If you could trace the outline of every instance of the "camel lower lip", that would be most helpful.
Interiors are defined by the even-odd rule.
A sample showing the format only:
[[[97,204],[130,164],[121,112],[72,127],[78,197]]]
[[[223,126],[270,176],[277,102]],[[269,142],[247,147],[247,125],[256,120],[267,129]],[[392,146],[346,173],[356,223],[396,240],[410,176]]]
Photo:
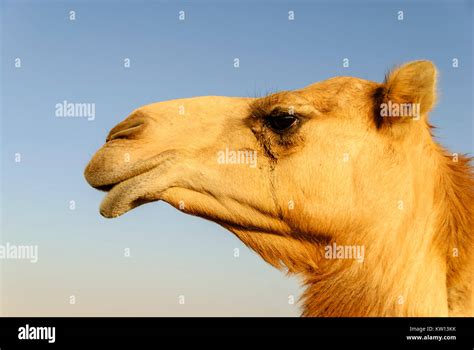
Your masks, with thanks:
[[[100,206],[100,214],[107,218],[115,218],[120,216],[132,209],[138,206],[157,199],[146,198],[146,189],[139,184],[146,181],[148,174],[153,171],[149,171],[112,185],[102,202]]]

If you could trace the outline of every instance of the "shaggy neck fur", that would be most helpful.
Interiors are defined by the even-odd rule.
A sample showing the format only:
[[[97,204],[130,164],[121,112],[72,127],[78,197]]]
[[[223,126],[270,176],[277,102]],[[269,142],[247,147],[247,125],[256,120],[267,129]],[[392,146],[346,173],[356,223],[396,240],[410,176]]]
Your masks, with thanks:
[[[445,252],[447,267],[447,280],[449,311],[451,316],[472,316],[473,308],[473,282],[474,260],[472,249],[474,242],[473,232],[474,222],[474,180],[473,169],[469,164],[473,159],[461,156],[454,163],[452,155],[445,155],[443,164],[444,170],[439,180],[439,189],[437,193],[437,200],[441,207],[441,214],[438,220],[436,229],[437,233],[435,244],[439,247],[445,247]]]
[[[474,182],[472,169],[469,165],[470,159],[461,156],[457,159],[450,155],[440,155],[440,175],[435,181],[433,206],[425,213],[425,226],[422,235],[417,234],[418,228],[410,223],[413,218],[407,216],[407,225],[401,223],[399,235],[391,242],[380,245],[373,241],[365,251],[374,254],[363,264],[345,261],[328,264],[318,271],[307,271],[303,273],[306,290],[303,296],[303,316],[468,316],[472,314],[473,291],[472,286],[473,259],[471,250],[473,243],[472,231],[474,212]],[[394,251],[388,247],[396,241],[398,249]],[[424,215],[417,209],[416,215]]]

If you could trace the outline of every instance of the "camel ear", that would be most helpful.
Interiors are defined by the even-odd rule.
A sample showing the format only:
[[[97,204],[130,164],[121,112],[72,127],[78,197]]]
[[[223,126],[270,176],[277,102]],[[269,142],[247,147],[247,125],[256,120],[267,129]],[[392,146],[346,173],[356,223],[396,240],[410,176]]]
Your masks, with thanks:
[[[436,89],[437,71],[434,65],[431,61],[413,61],[397,68],[391,71],[385,78],[385,80],[381,87],[377,88],[375,95],[376,105],[376,124],[379,127],[385,123],[391,123],[399,121],[426,119],[426,115],[432,108],[436,100]]]

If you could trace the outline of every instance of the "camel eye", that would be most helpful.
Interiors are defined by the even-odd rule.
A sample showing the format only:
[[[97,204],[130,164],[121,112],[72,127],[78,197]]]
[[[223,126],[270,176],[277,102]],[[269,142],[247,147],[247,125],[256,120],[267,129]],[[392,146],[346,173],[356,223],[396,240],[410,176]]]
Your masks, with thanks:
[[[285,131],[289,129],[297,123],[298,119],[298,118],[292,115],[279,115],[275,116],[270,116],[266,118],[265,119],[266,124],[274,131],[278,133],[284,132]]]

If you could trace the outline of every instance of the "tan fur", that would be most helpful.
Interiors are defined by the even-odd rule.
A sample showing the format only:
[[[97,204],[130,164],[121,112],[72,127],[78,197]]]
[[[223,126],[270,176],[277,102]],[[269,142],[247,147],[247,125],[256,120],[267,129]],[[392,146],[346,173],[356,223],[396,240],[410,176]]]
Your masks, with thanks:
[[[184,212],[214,221],[230,230],[266,261],[276,267],[300,276],[307,288],[302,298],[304,316],[472,316],[474,181],[469,157],[451,155],[433,140],[427,115],[436,101],[436,69],[430,61],[416,61],[397,68],[390,73],[382,84],[349,77],[338,77],[314,84],[299,90],[279,92],[263,98],[235,98],[211,96],[167,101],[141,107],[111,131],[104,146],[97,152],[85,170],[86,179],[94,187],[109,191],[101,206],[102,216],[116,217],[141,204],[157,200],[164,200]],[[389,102],[420,104],[421,118],[383,117],[381,106]],[[219,164],[216,154],[226,149],[257,152],[257,164],[253,168],[246,164]],[[328,259],[324,249],[332,244],[365,247],[364,262],[347,259]],[[268,118],[292,110],[299,119],[297,124],[286,133],[276,133],[269,128]]]

